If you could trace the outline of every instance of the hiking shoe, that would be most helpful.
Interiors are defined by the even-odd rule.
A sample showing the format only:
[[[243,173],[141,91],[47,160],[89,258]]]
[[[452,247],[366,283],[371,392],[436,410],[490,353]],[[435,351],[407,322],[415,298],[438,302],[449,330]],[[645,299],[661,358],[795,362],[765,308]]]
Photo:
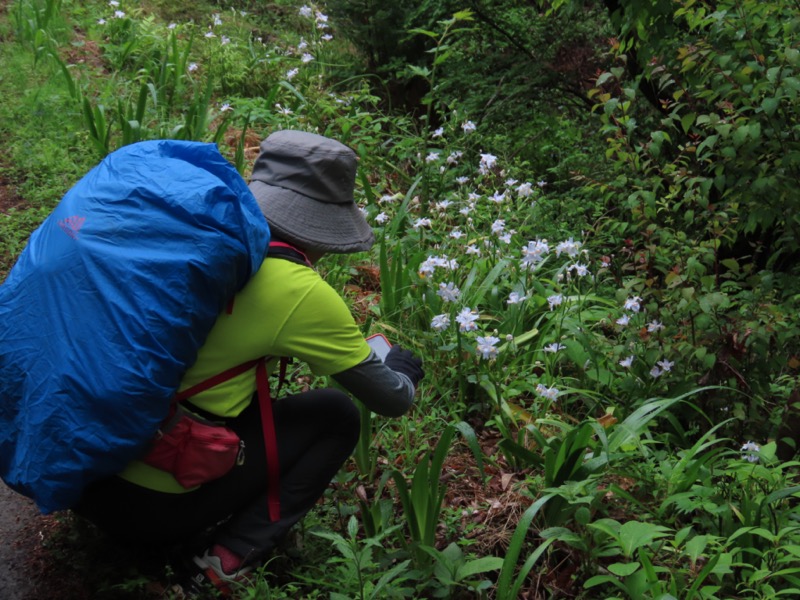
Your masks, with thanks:
[[[196,556],[192,558],[193,566],[193,571],[189,576],[186,582],[180,586],[184,598],[192,599],[217,598],[215,597],[230,598],[237,584],[244,584],[247,580],[247,575],[251,572],[252,568],[243,568],[231,573],[227,573],[223,570],[220,558],[206,551],[202,557]]]

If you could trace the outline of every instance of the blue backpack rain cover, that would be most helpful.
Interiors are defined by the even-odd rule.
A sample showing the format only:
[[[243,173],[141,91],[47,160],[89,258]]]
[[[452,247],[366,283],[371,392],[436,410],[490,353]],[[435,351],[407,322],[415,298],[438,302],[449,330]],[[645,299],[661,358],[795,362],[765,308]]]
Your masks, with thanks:
[[[245,182],[213,144],[160,140],[129,145],[109,155],[72,188],[34,234],[0,289],[0,475],[9,487],[34,499],[43,513],[73,507],[87,483],[121,471],[129,461],[141,454],[169,409],[170,402],[220,312],[262,264],[269,244],[269,228]]]

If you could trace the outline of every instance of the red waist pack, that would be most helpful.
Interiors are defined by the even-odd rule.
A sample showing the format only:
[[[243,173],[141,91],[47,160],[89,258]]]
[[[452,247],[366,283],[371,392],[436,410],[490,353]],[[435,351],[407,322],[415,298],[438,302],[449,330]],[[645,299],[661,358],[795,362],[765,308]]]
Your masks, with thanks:
[[[151,466],[171,473],[184,488],[191,488],[219,478],[229,472],[237,463],[241,464],[244,459],[244,443],[233,430],[193,414],[177,404],[174,412],[166,421],[157,434],[148,452],[141,460]]]

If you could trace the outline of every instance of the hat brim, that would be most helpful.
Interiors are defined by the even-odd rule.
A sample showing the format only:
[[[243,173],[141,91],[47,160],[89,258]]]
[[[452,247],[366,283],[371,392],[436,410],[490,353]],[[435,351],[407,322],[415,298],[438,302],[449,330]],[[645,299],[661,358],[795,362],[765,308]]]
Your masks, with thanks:
[[[342,204],[323,203],[288,189],[270,185],[254,179],[249,186],[270,226],[278,236],[307,250],[311,249],[334,253],[351,253],[369,250],[375,242],[373,230],[355,203],[351,202]]]

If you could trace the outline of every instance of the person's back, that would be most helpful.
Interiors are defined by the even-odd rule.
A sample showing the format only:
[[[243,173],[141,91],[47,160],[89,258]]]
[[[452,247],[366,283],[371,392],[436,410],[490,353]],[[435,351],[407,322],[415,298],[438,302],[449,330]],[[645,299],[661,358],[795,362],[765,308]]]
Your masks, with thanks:
[[[368,357],[369,348],[343,299],[311,267],[278,257],[265,259],[263,266],[239,294],[226,312],[221,315],[199,353],[197,361],[184,377],[182,387],[190,387],[239,364],[264,356],[289,357],[308,364],[315,375],[331,375],[352,367]],[[236,416],[250,400],[256,388],[252,373],[245,373],[192,398],[192,403],[219,416]]]

